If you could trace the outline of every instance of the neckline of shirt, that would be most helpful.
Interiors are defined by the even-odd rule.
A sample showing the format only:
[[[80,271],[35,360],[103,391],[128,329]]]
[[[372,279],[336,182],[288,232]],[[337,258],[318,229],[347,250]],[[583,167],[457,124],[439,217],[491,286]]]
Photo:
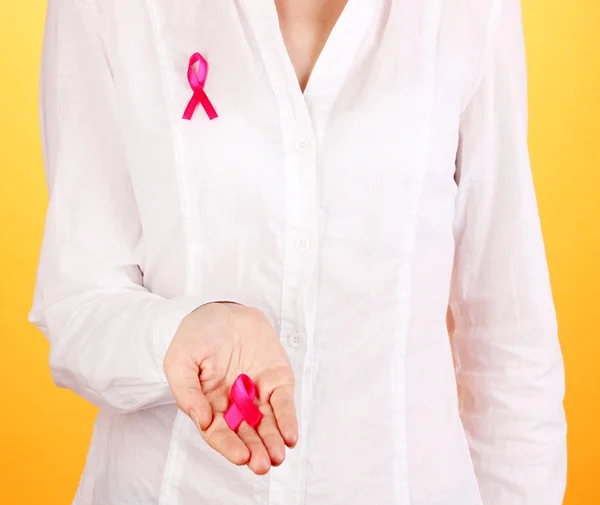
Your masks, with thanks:
[[[259,3],[252,0],[245,0],[244,4],[250,19],[262,40],[261,51],[264,51],[263,58],[271,58],[275,52],[278,61],[276,65],[266,65],[270,79],[278,84],[283,80],[290,93],[297,99],[313,102],[317,99],[334,99],[341,89],[343,82],[370,27],[379,2],[374,0],[349,0],[332,30],[316,62],[304,91],[302,92],[279,25],[279,18],[274,0]],[[277,70],[280,76],[273,75],[272,70]]]

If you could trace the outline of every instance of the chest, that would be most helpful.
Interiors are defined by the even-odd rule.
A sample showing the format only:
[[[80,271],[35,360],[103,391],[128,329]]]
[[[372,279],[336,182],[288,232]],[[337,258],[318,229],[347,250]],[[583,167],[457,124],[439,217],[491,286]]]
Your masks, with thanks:
[[[265,221],[259,216],[291,214],[297,218],[324,213],[342,235],[350,235],[362,226],[381,241],[398,225],[398,214],[414,212],[419,187],[432,201],[442,194],[448,206],[452,197],[454,163],[464,88],[471,78],[476,44],[472,39],[463,1],[349,0],[338,20],[334,9],[321,25],[304,21],[307,14],[280,14],[270,2],[198,0],[137,0],[127,4],[114,3],[111,21],[113,25],[109,48],[134,186],[144,202],[155,202],[154,187],[185,187],[192,215],[207,216],[205,226],[211,227],[209,216],[217,212],[237,226]],[[209,67],[205,90],[220,117],[211,122],[199,107],[191,121],[181,120],[192,93],[186,76],[189,56],[198,51],[206,58]],[[302,53],[307,41],[313,48],[312,57],[302,64],[293,54]],[[153,223],[153,206],[141,210],[142,219]],[[304,29],[313,32],[311,37],[296,35]],[[171,204],[181,205],[174,189]],[[299,84],[308,80],[304,94]]]

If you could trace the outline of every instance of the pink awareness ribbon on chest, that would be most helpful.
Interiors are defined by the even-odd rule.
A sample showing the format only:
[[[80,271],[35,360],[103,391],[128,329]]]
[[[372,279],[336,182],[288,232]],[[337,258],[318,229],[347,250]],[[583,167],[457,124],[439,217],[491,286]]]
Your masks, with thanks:
[[[256,427],[262,419],[263,415],[254,402],[256,396],[257,390],[255,385],[251,378],[242,373],[236,380],[231,388],[230,395],[231,404],[225,414],[225,419],[229,427],[234,431],[238,428],[244,419],[251,427]]]
[[[182,118],[190,121],[199,104],[201,104],[210,120],[217,118],[218,116],[204,89],[205,84],[208,72],[208,64],[205,58],[199,53],[194,53],[190,59],[187,75],[189,84],[193,91],[193,95],[188,104]]]

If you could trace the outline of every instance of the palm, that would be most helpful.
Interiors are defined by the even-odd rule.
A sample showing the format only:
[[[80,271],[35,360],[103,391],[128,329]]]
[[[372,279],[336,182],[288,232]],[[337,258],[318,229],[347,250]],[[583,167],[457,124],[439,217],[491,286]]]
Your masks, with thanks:
[[[235,332],[222,332],[218,335],[219,345],[211,346],[215,351],[206,355],[199,363],[200,386],[212,409],[212,421],[202,434],[209,444],[235,464],[248,464],[252,470],[259,474],[266,473],[271,465],[279,465],[285,457],[285,445],[292,446],[296,443],[297,426],[293,401],[293,374],[286,353],[269,324],[268,328],[254,327],[239,334]],[[224,416],[230,404],[229,393],[234,382],[240,374],[246,374],[252,378],[257,388],[257,396],[255,402],[264,416],[256,430],[243,421],[236,433],[229,428]]]

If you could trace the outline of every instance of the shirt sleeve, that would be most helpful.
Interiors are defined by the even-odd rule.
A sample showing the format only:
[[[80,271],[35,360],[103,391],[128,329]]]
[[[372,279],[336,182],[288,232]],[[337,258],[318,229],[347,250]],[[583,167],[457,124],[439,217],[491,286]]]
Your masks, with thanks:
[[[49,0],[42,60],[40,96],[42,145],[49,193],[49,203],[33,304],[29,318],[49,339],[51,372],[56,383],[73,391],[98,406],[126,412],[173,401],[162,367],[164,354],[183,317],[207,300],[194,296],[170,299],[155,295],[144,287],[140,265],[143,261],[144,241],[116,117],[116,109],[111,68],[104,41],[102,16],[95,2],[79,0]]]
[[[456,254],[450,302],[454,325],[452,337],[461,402],[461,416],[467,436],[484,505],[559,505],[563,502],[566,474],[566,424],[563,406],[564,386],[563,360],[557,333],[557,324],[527,147],[527,88],[524,44],[519,0],[497,0],[490,27],[483,68],[471,98],[462,114],[456,176],[458,188],[454,229]]]

